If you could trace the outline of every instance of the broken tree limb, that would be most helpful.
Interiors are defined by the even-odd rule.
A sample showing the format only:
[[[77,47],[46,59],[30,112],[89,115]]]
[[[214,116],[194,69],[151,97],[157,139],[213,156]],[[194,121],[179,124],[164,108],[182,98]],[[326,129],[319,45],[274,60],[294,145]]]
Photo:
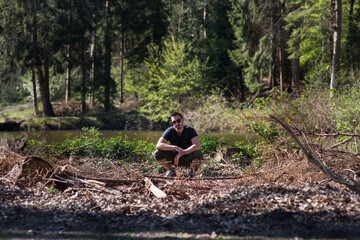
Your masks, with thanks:
[[[161,190],[154,185],[151,181],[150,179],[145,177],[144,182],[145,180],[145,187],[149,190],[158,198],[164,198],[166,197],[166,193]]]
[[[350,136],[350,137],[340,142],[326,148],[327,150],[333,148],[335,148],[341,145],[350,141],[353,137],[354,136]]]
[[[108,184],[128,184],[137,182],[141,182],[141,180],[137,179],[113,179],[95,178],[87,177],[78,175],[77,177],[80,178],[87,180],[89,180],[101,182]]]
[[[360,137],[360,134],[344,133],[334,132],[336,133],[307,133],[310,134],[317,136],[330,136],[334,137],[339,136],[343,136],[356,137]]]
[[[338,183],[342,184],[346,186],[350,189],[358,193],[360,193],[360,182],[356,181],[352,183],[351,183],[347,181],[339,175],[334,172],[326,167],[319,159],[314,151],[311,147],[304,133],[303,134],[303,139],[305,143],[306,147],[303,145],[299,139],[291,129],[289,125],[282,121],[271,115],[270,114],[270,118],[279,123],[288,133],[303,151],[309,162],[313,163],[313,164],[321,169],[324,173],[330,177],[330,179]]]

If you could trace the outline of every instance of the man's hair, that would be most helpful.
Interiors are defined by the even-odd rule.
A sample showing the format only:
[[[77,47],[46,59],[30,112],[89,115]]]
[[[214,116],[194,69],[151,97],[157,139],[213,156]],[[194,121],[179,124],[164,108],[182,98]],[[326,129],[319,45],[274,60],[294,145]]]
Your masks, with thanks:
[[[182,114],[178,112],[173,112],[173,114],[172,112],[170,117],[181,116],[179,117],[183,118]]]

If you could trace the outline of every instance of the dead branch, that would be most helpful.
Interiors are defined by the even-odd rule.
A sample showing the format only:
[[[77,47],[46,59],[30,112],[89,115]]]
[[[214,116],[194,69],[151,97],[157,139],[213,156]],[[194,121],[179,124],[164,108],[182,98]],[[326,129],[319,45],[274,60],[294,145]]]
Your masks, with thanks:
[[[326,148],[326,150],[333,148],[335,148],[350,141],[353,137],[354,136],[350,136],[350,137],[340,142]]]
[[[77,177],[86,180],[90,180],[94,181],[101,182],[108,184],[129,184],[137,182],[141,182],[143,180],[137,179],[110,179],[96,178],[92,178],[78,175]]]
[[[333,133],[306,133],[309,134],[317,136],[325,136],[323,137],[329,136],[333,137],[340,136],[358,137],[360,137],[360,134],[344,133],[337,132]]]
[[[167,196],[166,193],[161,190],[152,183],[150,179],[145,177],[144,182],[145,180],[145,187],[150,191],[158,198],[165,198]]]
[[[175,177],[177,178],[171,177],[160,176],[148,175],[144,175],[142,176],[147,177],[153,179],[157,179],[162,180],[160,179],[169,180],[184,180],[191,181],[208,180],[223,180],[238,179],[247,177],[254,176],[262,174],[263,173],[255,173],[253,174],[248,174],[245,176],[240,175],[236,176],[222,177],[203,177],[185,178],[181,178]]]
[[[360,193],[360,182],[354,181],[354,183],[350,183],[343,178],[342,177],[326,167],[319,159],[314,151],[311,147],[304,133],[303,134],[303,139],[305,143],[306,147],[303,145],[299,139],[291,129],[289,125],[282,121],[271,115],[270,114],[270,118],[274,120],[280,124],[290,135],[302,150],[307,158],[309,162],[313,163],[313,164],[321,169],[324,173],[330,177],[330,179],[338,183],[342,184],[346,186],[350,189],[358,193]]]

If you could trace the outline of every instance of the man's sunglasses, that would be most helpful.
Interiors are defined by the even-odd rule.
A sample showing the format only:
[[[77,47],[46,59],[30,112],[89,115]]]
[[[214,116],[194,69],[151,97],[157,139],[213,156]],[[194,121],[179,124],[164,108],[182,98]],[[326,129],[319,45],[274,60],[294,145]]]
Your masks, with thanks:
[[[177,119],[177,120],[172,121],[172,124],[180,123],[181,119]]]

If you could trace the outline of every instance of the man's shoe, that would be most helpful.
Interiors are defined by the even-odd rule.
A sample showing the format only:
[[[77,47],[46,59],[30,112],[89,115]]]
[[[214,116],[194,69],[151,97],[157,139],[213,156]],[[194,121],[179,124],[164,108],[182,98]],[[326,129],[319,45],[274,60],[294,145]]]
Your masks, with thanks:
[[[165,173],[165,177],[176,177],[176,172],[173,170],[167,170],[166,175]]]

